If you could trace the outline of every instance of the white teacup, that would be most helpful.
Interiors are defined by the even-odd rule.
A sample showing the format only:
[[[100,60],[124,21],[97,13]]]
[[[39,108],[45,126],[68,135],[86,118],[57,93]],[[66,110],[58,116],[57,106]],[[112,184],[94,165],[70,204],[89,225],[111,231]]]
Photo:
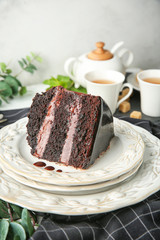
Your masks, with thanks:
[[[140,88],[141,104],[141,109],[144,114],[153,117],[159,117],[160,115],[160,70],[152,69],[148,69],[150,70],[144,70],[137,74],[137,78],[139,83]],[[151,83],[154,78],[158,80],[159,78],[159,83]],[[149,78],[151,82],[146,82],[148,78],[149,81]]]
[[[131,85],[129,83],[125,83],[123,84],[125,77],[122,73],[116,71],[108,70],[100,70],[98,71],[94,71],[88,72],[84,77],[86,82],[87,92],[88,93],[97,96],[101,96],[103,99],[108,105],[112,113],[113,114],[116,110],[117,107],[132,94],[133,89]],[[120,92],[124,87],[128,87],[130,89],[129,90],[128,94],[118,101],[118,97]],[[106,81],[110,81],[113,83],[96,83],[92,81],[95,81],[97,82],[102,80]]]

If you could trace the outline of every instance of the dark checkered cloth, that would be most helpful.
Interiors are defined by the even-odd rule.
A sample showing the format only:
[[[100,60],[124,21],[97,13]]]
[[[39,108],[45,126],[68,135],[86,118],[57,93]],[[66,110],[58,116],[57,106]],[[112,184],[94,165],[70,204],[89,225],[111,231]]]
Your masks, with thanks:
[[[109,213],[89,215],[85,216],[65,216],[54,214],[44,214],[42,221],[40,225],[37,230],[30,239],[31,240],[98,240],[128,240],[132,239],[137,240],[148,240],[153,239],[160,240],[160,190],[145,200],[137,204],[114,211]],[[160,123],[157,125],[145,120],[139,120],[127,118],[123,117],[122,119],[130,122],[136,125],[144,128],[159,138],[160,138]],[[7,122],[0,125],[2,127],[19,119],[27,115],[28,109],[22,110],[15,110],[2,112],[8,120]]]

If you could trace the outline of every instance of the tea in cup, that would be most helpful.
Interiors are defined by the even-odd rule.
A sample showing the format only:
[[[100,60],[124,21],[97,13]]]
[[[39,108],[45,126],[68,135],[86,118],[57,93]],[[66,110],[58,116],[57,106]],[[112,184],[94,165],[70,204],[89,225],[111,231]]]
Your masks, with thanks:
[[[86,82],[87,92],[88,93],[97,96],[101,96],[104,101],[106,102],[110,109],[112,113],[113,114],[116,110],[118,106],[132,94],[133,89],[131,84],[127,83],[123,83],[125,79],[125,76],[121,73],[117,71],[109,70],[96,70],[98,71],[93,71],[86,73],[84,77]],[[128,87],[130,89],[129,90],[128,94],[118,101],[118,97],[120,92],[124,87]]]
[[[140,88],[141,104],[141,109],[144,114],[153,117],[160,117],[160,70],[156,69],[150,69],[148,70],[144,70],[137,74],[137,78],[139,83]]]

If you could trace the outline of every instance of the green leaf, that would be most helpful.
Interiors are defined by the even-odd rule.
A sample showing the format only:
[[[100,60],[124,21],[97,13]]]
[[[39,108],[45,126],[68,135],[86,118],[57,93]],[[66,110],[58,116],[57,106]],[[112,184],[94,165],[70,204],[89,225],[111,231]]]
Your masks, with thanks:
[[[57,74],[57,79],[61,81],[71,81],[69,77],[68,76],[58,75]]]
[[[13,215],[13,219],[15,220],[19,218],[21,218],[22,208],[16,205],[12,204],[10,204],[10,206],[12,210]]]
[[[9,218],[9,215],[7,205],[5,201],[1,200],[0,201],[0,218]]]
[[[54,77],[49,78],[51,79],[45,80],[43,82],[44,84],[49,85],[52,87],[60,86],[60,81],[59,80],[54,78]]]
[[[22,59],[23,63],[27,65],[27,61],[23,58]]]
[[[50,79],[46,80],[43,81],[43,83],[50,86],[50,87],[46,89],[48,90],[52,88],[52,87],[61,86],[69,90],[77,92],[87,93],[86,88],[85,88],[81,86],[79,88],[75,88],[75,84],[74,83],[68,76],[58,75],[57,78],[51,77]]]
[[[50,85],[50,87],[62,86],[63,87],[68,89],[69,88],[73,85],[73,81],[68,77],[60,75],[59,76],[58,74],[57,79],[53,77],[49,78],[51,79],[45,80],[42,82],[45,84]]]
[[[35,56],[35,60],[36,60],[41,63],[42,62],[42,58],[39,56]]]
[[[6,240],[7,234],[8,234],[9,226],[9,222],[7,220],[3,219],[0,221],[0,240]]]
[[[54,82],[53,77],[49,78],[51,79],[47,79],[43,81],[43,84],[50,85],[52,85]]]
[[[13,95],[17,95],[18,94],[18,90],[19,84],[18,84],[16,79],[15,81],[15,78],[9,75],[3,80],[12,88]]]
[[[12,73],[12,70],[10,69],[6,69],[6,74],[8,74]]]
[[[10,84],[6,83],[3,79],[1,82],[0,80],[0,95],[2,95],[6,97],[12,96],[12,88],[8,85]]]
[[[22,97],[27,91],[27,88],[24,86],[23,85],[19,91],[19,93]]]
[[[34,232],[34,228],[31,221],[31,218],[27,209],[25,207],[22,211],[22,214],[21,219],[22,219],[21,223],[29,237],[32,236],[33,232]]]
[[[14,80],[15,81],[16,81],[19,86],[22,86],[21,82],[15,77],[14,77],[11,75],[6,76],[9,77],[9,78]],[[12,81],[12,80],[11,79],[11,81]]]
[[[1,62],[0,65],[1,71],[4,73],[5,72],[7,67],[5,63],[3,62]]]
[[[60,82],[60,85],[67,89],[69,89],[74,83],[73,82],[68,76],[58,75],[57,78]]]
[[[87,92],[86,88],[85,88],[81,86],[79,88],[71,87],[70,90],[72,91],[84,93],[86,94]]]
[[[14,76],[8,75],[7,77],[9,77],[10,79],[12,79],[17,82],[18,86],[22,86],[21,82],[16,77],[13,77]],[[12,80],[11,80],[12,81]]]
[[[9,226],[9,230],[7,238],[7,240],[11,240],[11,239],[15,240],[13,239],[18,239],[18,236],[20,240],[26,240],[26,234],[24,229],[22,225],[16,222],[11,222]]]
[[[24,69],[24,63],[23,62],[19,60],[18,62],[22,69],[23,67]]]
[[[13,237],[15,238],[12,240],[21,240],[21,238],[17,235]]]
[[[26,56],[27,61],[30,63],[31,61],[31,57],[30,56]]]
[[[0,98],[0,105],[2,105],[2,100]]]
[[[0,94],[1,99],[7,103],[8,103],[8,101],[6,97]],[[8,97],[11,98],[12,98],[12,96]]]
[[[24,70],[33,74],[34,72],[34,70],[32,68],[28,67],[27,66]]]
[[[45,90],[47,91],[51,89],[53,87],[49,87]]]
[[[28,66],[23,69],[26,71],[32,73],[34,73],[34,70],[38,70],[37,69],[33,64],[29,64]]]
[[[37,70],[36,66],[30,63],[29,66],[31,68],[34,70]]]
[[[8,210],[8,205],[5,201],[1,200],[0,201],[0,218],[6,218],[10,219],[10,216]],[[13,219],[14,220],[21,218],[21,216],[22,208],[18,206],[13,204],[9,204],[10,206]]]
[[[37,55],[35,53],[31,52],[30,52],[33,58],[34,57]]]
[[[31,52],[31,56],[37,61],[41,63],[42,62],[42,58],[38,55],[34,54],[36,53]]]
[[[14,78],[19,86],[21,87],[22,85],[20,81],[16,78],[14,76]]]
[[[37,218],[36,213],[29,211],[30,216],[33,221],[34,221],[34,222],[36,226]],[[38,227],[38,224],[37,225]]]

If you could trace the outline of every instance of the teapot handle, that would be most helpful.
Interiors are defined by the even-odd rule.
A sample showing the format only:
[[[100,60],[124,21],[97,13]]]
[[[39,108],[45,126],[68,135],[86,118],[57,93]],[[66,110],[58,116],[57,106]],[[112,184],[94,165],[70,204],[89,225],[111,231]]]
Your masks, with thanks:
[[[70,57],[72,58],[67,59],[64,64],[64,69],[66,73],[75,83],[75,87],[78,88],[79,87],[79,83],[77,83],[75,76],[73,74],[73,66],[76,61],[76,58],[74,57]]]
[[[125,42],[121,41],[117,43],[112,47],[111,52],[112,54],[116,54],[114,53],[123,45],[125,44],[123,43]]]
[[[123,58],[124,54],[128,54],[128,57],[127,58],[122,60],[123,62],[123,64],[125,67],[126,69],[133,61],[133,53],[129,50],[125,48],[122,49],[118,52],[118,56],[122,59],[122,56]]]

